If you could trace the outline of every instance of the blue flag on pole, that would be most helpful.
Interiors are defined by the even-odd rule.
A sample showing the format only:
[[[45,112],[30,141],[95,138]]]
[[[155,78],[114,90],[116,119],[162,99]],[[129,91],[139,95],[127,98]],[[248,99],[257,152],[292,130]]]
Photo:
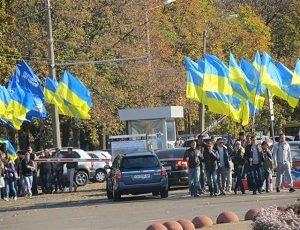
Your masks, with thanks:
[[[27,120],[31,121],[35,118],[45,119],[47,118],[47,114],[46,110],[44,106],[45,100],[43,90],[40,79],[38,77],[24,60],[22,60],[22,62],[16,66],[16,71],[15,73],[11,78],[9,82],[8,89],[9,91],[15,88],[17,83],[21,88],[26,89],[31,93],[34,99],[35,106],[32,110],[28,111],[27,116],[26,115]]]

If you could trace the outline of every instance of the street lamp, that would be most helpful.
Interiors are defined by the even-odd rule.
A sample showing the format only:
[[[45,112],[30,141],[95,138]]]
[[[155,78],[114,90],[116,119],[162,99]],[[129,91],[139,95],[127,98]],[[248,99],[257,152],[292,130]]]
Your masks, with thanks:
[[[165,0],[163,3],[163,4],[147,9],[146,12],[145,18],[146,24],[145,23],[146,27],[146,31],[147,43],[147,51],[149,66],[149,72],[151,69],[151,56],[150,39],[149,22],[149,15],[150,11],[151,11],[158,8],[162,7],[176,1],[177,0]]]
[[[200,133],[202,133],[205,129],[205,108],[204,104],[200,103],[198,108],[199,116],[199,123]],[[203,60],[205,57],[206,51],[207,35],[208,25],[210,24],[207,24],[203,32]],[[233,15],[229,15],[224,19],[228,20],[232,20],[230,19],[236,18],[240,15],[236,14],[231,14]]]

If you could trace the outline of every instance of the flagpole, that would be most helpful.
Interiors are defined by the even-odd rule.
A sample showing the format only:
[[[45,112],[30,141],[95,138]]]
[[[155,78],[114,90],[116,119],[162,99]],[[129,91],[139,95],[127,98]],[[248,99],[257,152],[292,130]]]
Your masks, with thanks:
[[[45,2],[47,10],[47,27],[48,47],[49,68],[49,77],[52,77],[53,80],[56,80],[56,73],[55,64],[54,53],[53,38],[52,31],[51,10],[51,5],[50,0],[45,0]],[[60,127],[59,117],[58,113],[58,109],[56,105],[51,105],[52,107],[51,111],[52,119],[52,127],[53,131],[54,147],[56,147],[61,148]]]
[[[273,142],[274,145],[275,142],[274,130],[274,126],[273,122],[274,120],[274,116],[273,103],[272,96],[271,92],[267,89],[268,98],[269,104],[270,120],[271,124],[271,134]]]
[[[201,134],[205,129],[205,107],[203,103],[199,103],[198,107],[199,121],[199,130]],[[203,59],[205,58],[206,50],[206,46],[207,30],[207,26],[206,26],[203,32]]]

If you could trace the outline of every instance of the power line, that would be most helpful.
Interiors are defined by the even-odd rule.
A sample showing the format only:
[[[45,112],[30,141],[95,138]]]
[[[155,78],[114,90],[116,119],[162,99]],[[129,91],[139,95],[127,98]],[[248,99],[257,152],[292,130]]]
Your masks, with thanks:
[[[96,61],[74,61],[63,63],[56,63],[56,66],[67,66],[76,65],[93,64],[103,64],[113,62],[131,61],[136,61],[141,60],[148,61],[148,56],[140,56],[138,57],[123,58],[115,59],[111,59]]]
[[[19,59],[22,58],[26,58],[40,60],[48,60],[48,58],[36,57],[21,55],[23,54],[19,55],[7,54],[0,53],[0,56],[7,57],[19,57]],[[14,59],[12,58],[7,58],[10,59]]]

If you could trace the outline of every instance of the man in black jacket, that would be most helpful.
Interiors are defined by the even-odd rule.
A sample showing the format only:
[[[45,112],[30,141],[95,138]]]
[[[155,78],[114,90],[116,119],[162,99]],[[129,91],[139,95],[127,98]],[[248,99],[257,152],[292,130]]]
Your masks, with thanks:
[[[199,190],[200,182],[199,184],[200,170],[201,152],[195,147],[197,147],[197,143],[194,139],[191,143],[191,148],[187,149],[184,155],[183,160],[188,162],[189,182],[190,189],[191,193],[192,196],[197,197],[199,196],[198,192],[201,188]]]
[[[208,148],[206,142],[203,141],[203,136],[201,135],[199,135],[198,138],[197,148],[200,152],[202,157],[200,161],[200,186],[201,188],[200,193],[205,193],[205,164],[204,159],[203,157],[205,153],[208,153]]]
[[[251,137],[251,144],[247,145],[245,149],[245,153],[244,157],[246,161],[245,167],[246,165],[247,167],[247,181],[250,188],[253,192],[254,195],[256,195],[257,190],[260,194],[261,192],[262,183],[261,180],[262,176],[261,175],[261,169],[263,162],[263,157],[261,148],[256,142],[256,136],[254,135],[252,136]]]
[[[227,147],[223,145],[223,138],[218,138],[217,140],[217,144],[214,148],[214,150],[218,153],[219,157],[219,161],[220,163],[218,169],[218,174],[217,172],[218,178],[218,182],[220,193],[220,195],[225,195],[226,184],[227,178],[228,173],[227,173],[230,168],[229,161],[229,157]]]
[[[207,143],[208,151],[204,153],[204,157],[205,167],[206,174],[209,188],[210,196],[217,196],[218,191],[217,180],[217,171],[219,163],[219,156],[217,152],[213,149],[214,144],[211,142]]]

